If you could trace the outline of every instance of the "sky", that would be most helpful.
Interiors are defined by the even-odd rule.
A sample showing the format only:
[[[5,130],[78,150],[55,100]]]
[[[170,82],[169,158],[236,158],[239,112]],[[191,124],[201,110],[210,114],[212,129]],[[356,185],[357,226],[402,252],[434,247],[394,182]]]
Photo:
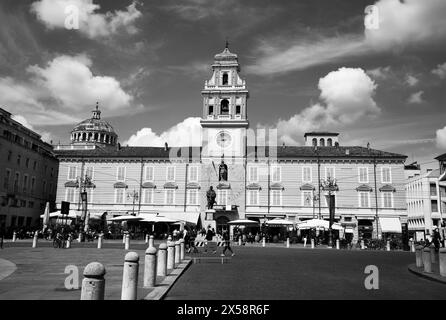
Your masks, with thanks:
[[[0,106],[13,114],[16,120],[39,133],[45,140],[63,144],[69,143],[70,132],[77,123],[89,117],[98,100],[104,119],[113,125],[123,145],[144,146],[183,145],[198,143],[202,105],[201,91],[205,81],[211,78],[211,65],[215,54],[222,52],[228,38],[231,52],[238,53],[242,78],[246,80],[250,93],[248,113],[251,128],[277,129],[279,142],[289,145],[302,145],[304,132],[320,130],[340,132],[341,145],[359,145],[408,155],[408,163],[417,161],[425,167],[437,167],[434,157],[446,152],[446,1],[442,0],[326,0],[180,0],[154,0],[144,1],[122,0],[1,0],[0,5]]]

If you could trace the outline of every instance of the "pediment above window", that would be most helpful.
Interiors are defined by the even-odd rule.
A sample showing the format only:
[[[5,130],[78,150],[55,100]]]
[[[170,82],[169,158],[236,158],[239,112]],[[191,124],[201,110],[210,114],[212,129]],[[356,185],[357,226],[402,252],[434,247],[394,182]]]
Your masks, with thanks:
[[[218,190],[231,189],[231,185],[228,183],[219,183],[219,185],[217,187]]]
[[[187,189],[201,189],[201,186],[197,183],[188,183],[187,185]]]
[[[356,188],[356,191],[361,192],[372,192],[373,190],[370,186],[363,184]]]
[[[127,189],[128,187],[128,185],[126,183],[122,182],[118,182],[114,184],[114,188],[117,189]]]
[[[65,187],[68,188],[79,188],[79,183],[76,181],[69,181],[65,183]]]
[[[276,184],[272,184],[270,187],[271,190],[283,190],[285,189],[283,185],[279,183],[274,183]]]
[[[164,184],[164,189],[178,189],[178,185],[176,183],[172,182],[169,182]]]
[[[257,183],[251,183],[253,184],[249,184],[246,188],[248,190],[261,190],[261,186]]]
[[[379,189],[380,192],[396,192],[396,190],[393,186],[389,185],[386,185],[380,188]]]
[[[154,183],[150,182],[146,182],[142,184],[142,188],[149,189],[156,189],[156,185]]]
[[[309,184],[305,184],[301,186],[300,189],[300,190],[305,191],[314,191],[315,189],[315,187],[313,185]]]

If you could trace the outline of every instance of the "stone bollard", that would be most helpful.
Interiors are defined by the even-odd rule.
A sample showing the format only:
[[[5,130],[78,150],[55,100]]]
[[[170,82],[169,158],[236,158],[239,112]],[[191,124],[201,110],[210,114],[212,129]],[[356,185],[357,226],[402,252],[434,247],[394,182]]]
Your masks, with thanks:
[[[314,249],[315,248],[315,244],[314,239],[311,239],[311,248]]]
[[[361,248],[361,250],[364,250],[365,249],[365,245],[364,240],[361,240],[360,244]]]
[[[82,282],[81,300],[104,300],[105,288],[105,280],[104,275],[107,273],[102,263],[94,262],[87,265],[83,272],[84,278]]]
[[[386,251],[390,251],[390,241],[387,241],[386,244]]]
[[[242,244],[242,239],[240,236],[238,240],[238,245],[241,246]]]
[[[154,236],[150,236],[148,244],[149,244],[149,247],[155,247],[154,242]]]
[[[184,239],[181,239],[180,242],[180,259],[182,262],[185,258],[185,243]]]
[[[159,247],[157,265],[157,275],[165,277],[167,274],[167,246],[165,243],[161,243]]]
[[[98,243],[97,247],[98,249],[102,249],[103,241],[103,236],[105,235],[101,234],[98,236]]]
[[[12,242],[16,242],[17,240],[17,234],[14,230],[12,241]]]
[[[172,237],[173,236],[169,235],[167,241],[172,241]]]
[[[146,245],[149,241],[149,234],[146,234],[145,239],[145,240]]]
[[[430,256],[431,262],[432,264],[436,263],[436,257],[435,246],[436,245],[432,244],[429,246],[430,252]]]
[[[175,253],[174,258],[175,266],[178,266],[179,265],[181,261],[180,260],[180,241],[176,241],[175,244]]]
[[[125,233],[124,232],[123,237],[122,243],[125,244],[127,236],[127,233]]]
[[[416,246],[415,257],[416,255],[416,266],[420,268],[423,267],[423,259],[422,254],[423,256],[423,251],[424,247],[420,245],[418,246]]]
[[[304,249],[306,247],[307,243],[307,239],[305,236],[304,241]]]
[[[125,238],[125,250],[130,250],[130,236],[128,233]]]
[[[266,240],[264,236],[262,239],[262,247],[266,247]]]
[[[68,249],[72,248],[71,247],[71,243],[72,239],[71,240],[71,235],[69,235],[67,240],[66,247]]]
[[[173,270],[175,267],[174,263],[175,247],[175,243],[171,241],[170,240],[167,244],[167,269],[169,270]]]
[[[136,300],[137,298],[138,273],[139,269],[139,255],[135,252],[130,252],[126,254],[125,259],[123,274],[122,287],[121,300]]]
[[[157,251],[155,247],[149,247],[146,251],[145,259],[144,274],[144,287],[155,287],[156,281],[157,265],[156,267],[157,261],[157,256],[156,258]]]
[[[446,277],[446,248],[440,248],[439,251],[439,270],[440,274],[442,277]]]
[[[32,248],[37,248],[38,236],[38,232],[36,231],[33,238]]]
[[[414,241],[411,241],[410,244],[410,248],[411,252],[415,252],[415,245]]]
[[[291,239],[287,238],[286,243],[286,247],[289,248],[290,248],[290,240]]]
[[[82,233],[79,233],[77,241],[80,243],[82,242]]]
[[[340,248],[340,242],[338,238],[336,241],[336,249],[339,250]]]
[[[423,249],[423,254],[422,256],[424,268],[424,272],[429,273],[433,272],[432,271],[431,259],[430,254],[430,249],[426,247],[426,248]]]

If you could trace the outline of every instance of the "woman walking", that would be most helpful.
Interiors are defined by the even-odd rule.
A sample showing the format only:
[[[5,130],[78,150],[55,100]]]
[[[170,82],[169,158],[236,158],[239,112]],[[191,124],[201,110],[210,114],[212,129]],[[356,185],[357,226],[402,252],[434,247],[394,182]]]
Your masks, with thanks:
[[[221,256],[225,256],[226,251],[229,250],[232,254],[232,256],[235,256],[235,254],[231,248],[230,245],[230,239],[229,234],[227,230],[226,229],[223,233],[223,237],[224,245],[223,254],[222,252]]]

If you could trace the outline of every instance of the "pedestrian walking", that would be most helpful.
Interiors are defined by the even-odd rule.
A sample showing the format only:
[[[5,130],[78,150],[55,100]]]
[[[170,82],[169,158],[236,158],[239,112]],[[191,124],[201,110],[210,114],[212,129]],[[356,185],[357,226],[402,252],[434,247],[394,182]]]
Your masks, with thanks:
[[[210,241],[211,243],[215,234],[213,230],[210,225],[209,225],[207,230],[205,240],[206,238],[206,248],[205,252],[207,252],[209,245]],[[216,254],[216,251],[214,247],[213,254]]]
[[[231,252],[232,256],[235,256],[235,254],[232,249],[230,245],[230,238],[229,234],[227,230],[226,229],[223,233],[223,237],[224,245],[223,254],[222,252],[221,256],[225,256],[226,251],[229,250]]]

